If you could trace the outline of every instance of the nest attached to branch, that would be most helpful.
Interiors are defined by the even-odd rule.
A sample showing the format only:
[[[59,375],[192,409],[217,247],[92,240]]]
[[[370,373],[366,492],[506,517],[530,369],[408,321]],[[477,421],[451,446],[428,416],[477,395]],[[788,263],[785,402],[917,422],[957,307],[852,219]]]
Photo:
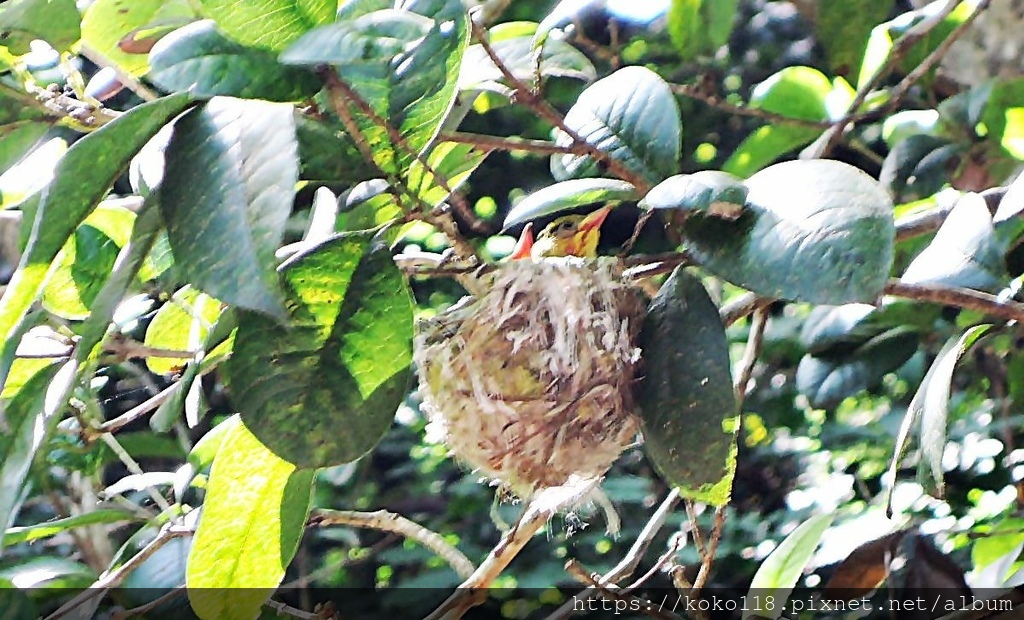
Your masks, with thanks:
[[[414,357],[419,369],[423,407],[433,422],[443,425],[448,446],[457,458],[524,498],[546,488],[578,486],[600,478],[624,449],[634,441],[639,427],[633,415],[633,382],[641,354],[636,342],[645,307],[642,296],[622,275],[621,261],[612,258],[587,261],[575,258],[505,263],[489,275],[485,293],[478,299],[468,298],[448,311],[421,324]]]

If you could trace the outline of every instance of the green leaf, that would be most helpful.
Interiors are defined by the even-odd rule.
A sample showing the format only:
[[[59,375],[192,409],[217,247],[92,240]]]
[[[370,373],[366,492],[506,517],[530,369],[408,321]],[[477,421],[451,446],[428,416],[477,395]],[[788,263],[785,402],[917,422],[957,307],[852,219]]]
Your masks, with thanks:
[[[386,246],[367,233],[342,234],[290,259],[280,269],[288,301],[289,323],[288,327],[253,312],[240,312],[233,357],[227,362],[227,378],[232,397],[248,428],[281,458],[304,467],[321,467],[353,461],[374,447],[390,424],[411,380],[412,308],[409,291]]]
[[[869,338],[862,344],[851,351],[813,355],[807,355],[801,360],[796,373],[797,390],[806,396],[812,407],[826,409],[834,407],[847,397],[878,385],[885,375],[898,369],[917,351],[919,341],[918,332],[910,327],[896,327]]]
[[[362,15],[350,21],[339,21],[311,30],[290,45],[280,56],[281,62],[306,66],[330,64],[343,69],[377,63],[386,63],[412,44],[426,36],[434,25],[433,19],[409,11],[386,9]]]
[[[41,615],[26,592],[16,586],[13,582],[6,578],[0,578],[0,606],[4,611],[4,620],[37,620]]]
[[[96,0],[89,5],[82,19],[82,39],[84,43],[123,70],[135,76],[144,75],[149,69],[146,53],[128,53],[122,50],[119,44],[131,33],[147,26],[163,23],[177,23],[198,18],[189,0]]]
[[[988,135],[1002,141],[1013,137],[1006,132],[1015,128],[1019,137],[1021,119],[1014,122],[1015,117],[1019,119],[1021,102],[1024,101],[1024,77],[1006,79],[998,79],[993,85],[980,120],[988,131]],[[1017,159],[1024,159],[1018,150]]]
[[[165,153],[166,168],[158,199],[178,267],[196,287],[227,303],[279,317],[285,315],[274,269],[276,262],[274,254],[280,244],[292,206],[298,174],[297,151],[292,110],[290,105],[217,97],[179,119]]]
[[[656,183],[677,172],[681,146],[682,126],[677,102],[667,83],[654,72],[643,67],[633,66],[623,68],[596,82],[584,90],[566,115],[565,124],[587,142],[600,148],[629,168]],[[551,156],[552,175],[559,181],[600,175],[600,169],[589,156],[564,154]],[[568,135],[556,130],[556,143],[563,147],[570,147],[573,141]]]
[[[0,46],[6,47],[14,55],[27,54],[30,50],[30,42],[35,39],[40,39],[45,41],[58,51],[65,52],[80,38],[80,17],[74,0],[11,0],[0,5]]]
[[[882,138],[891,149],[904,140],[918,134],[929,134],[937,137],[941,135],[943,129],[939,123],[939,114],[935,109],[929,110],[904,110],[887,116],[883,122],[882,129]]]
[[[716,171],[700,171],[692,174],[672,176],[656,186],[640,201],[639,206],[650,209],[677,209],[687,211],[695,211],[732,219],[738,216],[745,204],[748,190],[742,180],[728,173]]]
[[[30,238],[18,268],[0,301],[0,331],[6,339],[5,348],[16,346],[17,342],[11,340],[26,312],[42,291],[51,268],[51,263],[70,236],[100,201],[114,181],[126,168],[130,159],[160,128],[192,103],[191,96],[183,93],[157,100],[134,108],[116,120],[77,141],[58,164],[54,179],[41,193]],[[6,380],[7,366],[0,368],[0,381]]]
[[[459,0],[440,0],[429,7],[433,11],[426,16],[433,18],[435,23],[426,36],[410,50],[403,52],[394,58],[381,78],[353,79],[352,85],[370,104],[377,114],[398,130],[402,143],[395,141],[381,125],[360,111],[356,115],[361,131],[369,142],[376,145],[373,158],[385,173],[405,176],[416,155],[426,148],[437,134],[457,95],[457,84],[463,56],[469,40],[468,16]]]
[[[739,0],[672,0],[667,16],[667,28],[673,43],[684,61],[693,59],[701,55],[712,55],[727,42],[735,21]]]
[[[750,106],[797,119],[820,121],[828,118],[826,98],[833,88],[831,80],[819,70],[805,66],[793,66],[782,69],[758,84],[751,92]]]
[[[860,66],[866,50],[869,36],[873,28],[887,17],[895,4],[894,0],[848,0],[844,2],[820,2],[813,5],[816,10],[816,18],[814,22],[817,39],[825,49],[830,66],[834,73],[847,76],[852,75]]]
[[[882,291],[891,269],[895,232],[890,198],[878,183],[861,171],[847,164],[829,160],[804,160],[776,164],[757,173],[745,182],[748,188],[747,209],[733,222],[697,215],[689,218],[683,228],[688,247],[707,269],[731,282],[765,296],[827,304],[875,301]]]
[[[243,45],[268,49],[279,52],[307,32],[316,27],[333,21],[338,4],[335,0],[250,0],[246,2],[237,2],[233,0],[200,0],[205,15],[217,22],[218,27],[230,37]]]
[[[37,145],[52,126],[50,122],[30,120],[3,123],[0,127],[0,175],[16,164]],[[0,106],[21,107],[13,101],[5,99],[0,93]],[[0,206],[5,202],[0,195]]]
[[[120,205],[101,203],[84,221],[65,245],[58,265],[44,288],[42,300],[44,308],[62,318],[73,320],[81,320],[88,316],[90,307],[113,268],[120,250],[129,240],[136,217],[135,213]]]
[[[742,178],[748,177],[772,163],[783,155],[812,142],[822,132],[816,128],[796,125],[779,124],[763,126],[745,138],[723,165],[722,170]]]
[[[48,538],[72,529],[91,525],[133,522],[141,520],[138,515],[124,509],[106,508],[34,525],[8,528],[2,537],[4,546]]]
[[[59,416],[43,414],[43,402],[50,382],[57,372],[57,366],[47,366],[36,373],[5,405],[4,417],[7,428],[0,436],[0,479],[4,480],[0,488],[0,524],[6,529],[11,525],[24,497],[24,486],[37,451],[52,431]],[[8,544],[5,536],[2,544]]]
[[[1010,277],[1007,272],[1004,258],[1007,248],[997,235],[992,216],[983,198],[979,194],[967,193],[957,202],[929,245],[920,253],[908,267],[901,280],[909,284],[938,284],[946,286],[969,288],[994,293],[999,291],[1009,283]]]
[[[232,428],[220,447],[213,465],[198,527],[187,562],[186,583],[189,600],[194,611],[204,620],[250,620],[258,616],[261,606],[280,583],[301,539],[312,498],[313,470],[299,469],[267,449],[243,424]]]
[[[946,443],[950,393],[953,373],[957,364],[970,347],[991,330],[992,325],[985,324],[973,326],[958,338],[951,338],[939,353],[910,404],[906,415],[916,417],[920,414],[921,424],[920,434],[921,454],[918,471],[926,490],[936,493],[940,499],[944,494],[944,477],[942,467],[942,457]]]
[[[165,91],[191,90],[198,97],[222,95],[276,101],[294,101],[314,95],[320,88],[319,80],[310,72],[281,65],[273,53],[244,47],[228,39],[218,31],[213,20],[203,20],[181,28],[161,39],[152,49],[149,59],[151,70],[148,78]]]
[[[565,41],[559,40],[548,40],[540,53],[539,65],[536,58],[536,51],[532,43],[532,34],[496,41],[492,29],[491,36],[492,47],[504,64],[517,79],[529,82],[538,74],[545,77],[565,77],[589,81],[596,79],[596,71],[589,59],[581,52]],[[467,49],[458,81],[459,90],[465,91],[485,85],[489,82],[505,82],[504,76],[486,53],[481,45],[472,45]]]
[[[958,158],[963,146],[951,142],[946,138],[924,134],[907,137],[895,145],[890,151],[883,162],[879,180],[897,199],[904,202],[917,200],[933,195],[948,183],[952,172],[958,163]]]
[[[827,120],[829,116],[826,100],[833,87],[829,78],[816,69],[804,66],[792,66],[779,71],[757,85],[751,93],[750,106],[792,118],[817,121]],[[747,177],[774,161],[783,154],[810,143],[821,133],[820,129],[795,124],[775,123],[760,128],[746,138],[723,165],[723,170],[741,177]]]
[[[186,286],[174,293],[170,301],[162,306],[147,327],[144,344],[149,347],[179,351],[198,351],[204,343],[213,324],[215,324],[222,311],[222,304],[215,299],[193,288]],[[156,374],[165,374],[173,372],[189,362],[190,358],[147,357],[146,364],[150,371]]]
[[[880,306],[854,303],[837,306],[819,306],[813,309],[804,321],[799,341],[808,353],[815,355],[826,353],[850,352],[871,338],[895,327],[908,326],[923,331],[931,331],[940,309],[933,307],[922,307],[918,302],[895,298],[886,298]]]
[[[300,178],[306,180],[334,182],[348,186],[379,176],[379,172],[369,163],[365,161],[354,141],[340,125],[310,119],[304,115],[297,115],[296,120],[296,134],[300,164]]]
[[[753,608],[743,611],[743,620],[757,616],[775,619],[782,616],[787,601],[824,534],[833,521],[834,515],[826,514],[812,517],[803,523],[787,536],[759,567],[751,583],[750,592],[758,595],[749,597],[755,603]],[[768,597],[773,597],[773,605],[760,609],[758,604]]]
[[[614,179],[592,178],[594,179],[577,179],[560,182],[537,191],[524,198],[512,208],[505,220],[503,228],[508,228],[535,219],[596,202],[618,202],[637,199],[638,195],[634,186],[627,182]]]
[[[51,589],[56,593],[67,588],[85,588],[94,582],[96,575],[90,568],[79,562],[64,557],[35,557],[22,560],[16,564],[0,569],[0,580],[5,580],[16,584],[21,591],[30,591],[37,588],[42,589]]]
[[[720,506],[728,502],[736,465],[735,431],[738,427],[738,412],[731,374],[727,340],[717,309],[699,280],[678,267],[665,283],[650,304],[640,338],[646,374],[639,388],[638,400],[646,455],[666,481],[679,489],[684,497]]]

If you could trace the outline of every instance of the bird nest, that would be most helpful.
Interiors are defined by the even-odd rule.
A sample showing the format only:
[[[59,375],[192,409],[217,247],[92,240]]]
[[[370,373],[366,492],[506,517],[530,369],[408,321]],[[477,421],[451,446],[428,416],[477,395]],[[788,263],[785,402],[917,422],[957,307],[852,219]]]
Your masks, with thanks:
[[[485,293],[478,298],[468,298],[445,313],[420,324],[415,356],[424,408],[433,421],[443,426],[447,443],[458,459],[524,498],[542,489],[592,481],[603,475],[618,456],[635,438],[639,428],[633,414],[632,387],[640,356],[636,342],[645,307],[641,294],[622,277],[621,262],[615,259],[550,258],[540,261],[521,260],[505,263],[489,275]]]

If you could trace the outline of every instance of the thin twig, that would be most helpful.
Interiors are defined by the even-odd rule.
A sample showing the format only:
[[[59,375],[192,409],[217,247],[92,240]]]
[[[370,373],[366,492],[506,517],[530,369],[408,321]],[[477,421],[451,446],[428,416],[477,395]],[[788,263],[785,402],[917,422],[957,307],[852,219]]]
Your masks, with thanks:
[[[287,604],[269,599],[263,604],[279,614],[282,614],[297,618],[301,620],[314,620],[317,618],[317,614],[304,611],[288,605]]]
[[[697,598],[701,590],[707,582],[720,540],[726,516],[726,504],[716,508],[714,516],[714,522],[711,535],[709,541],[707,552],[703,557],[701,566],[697,576],[689,593],[691,597]]]
[[[410,145],[397,129],[385,118],[381,116],[350,86],[332,69],[327,69],[321,72],[327,82],[329,89],[341,94],[345,99],[353,104],[376,125],[385,130],[390,141],[398,148],[417,161],[427,173],[433,177],[433,181],[449,195],[449,203],[475,232],[484,233],[488,228],[478,219],[461,194],[451,185],[446,177],[431,166],[424,156]],[[398,179],[399,185],[403,191],[416,201],[421,202],[418,197],[411,194],[402,182]],[[372,163],[375,160],[371,157],[368,161]],[[346,129],[351,130],[346,122]],[[358,133],[358,126],[354,128]]]
[[[728,327],[739,320],[757,310],[773,303],[774,299],[759,296],[751,291],[740,296],[722,306],[719,311],[720,317],[724,326]]]
[[[673,488],[667,495],[641,531],[627,553],[616,566],[598,579],[596,584],[585,589],[549,616],[547,620],[556,620],[570,616],[574,610],[574,601],[585,601],[599,594],[601,590],[631,575],[636,569],[653,540],[677,505],[680,499],[679,488]]]
[[[476,569],[472,562],[456,548],[448,543],[438,534],[400,515],[384,510],[369,512],[327,510],[314,510],[308,521],[308,526],[323,527],[330,525],[344,525],[394,533],[415,541],[434,552],[448,563],[462,579],[468,579]]]
[[[504,137],[462,132],[440,134],[438,141],[468,144],[490,151],[496,150],[503,151],[522,151],[546,154],[569,154],[586,155],[585,150],[577,146],[562,146],[550,141],[512,137]]]
[[[918,42],[955,10],[960,0],[947,0],[946,4],[935,14],[927,18],[904,33],[891,47],[885,62],[865,84],[858,90],[849,106],[845,115],[836,121],[810,146],[801,153],[801,159],[814,159],[826,157],[838,143],[847,127],[857,120],[858,111],[868,97],[899,64],[912,46]]]
[[[718,96],[704,93],[697,87],[685,84],[671,84],[671,89],[677,94],[700,101],[711,107],[733,114],[761,119],[771,122],[807,126],[824,129],[831,127],[832,123],[828,121],[798,118],[772,112],[759,108],[732,104]]]
[[[172,589],[164,594],[146,604],[121,611],[116,611],[111,614],[112,620],[125,620],[135,616],[144,615],[166,603],[178,597],[187,592],[184,585],[182,585]]]
[[[45,620],[59,620],[90,600],[105,593],[108,589],[118,586],[131,572],[137,568],[163,546],[171,540],[181,537],[192,535],[192,530],[175,526],[165,526],[154,539],[136,554],[119,567],[100,576],[90,587],[45,618]]]
[[[105,422],[94,429],[86,429],[87,436],[91,435],[98,436],[104,434],[114,433],[130,423],[156,409],[162,404],[173,396],[181,386],[180,382],[176,382],[117,417]]]
[[[486,32],[478,24],[472,24],[473,36],[510,85],[516,90],[517,102],[524,104],[537,113],[541,118],[554,126],[570,138],[573,144],[585,149],[586,153],[604,166],[609,173],[634,185],[640,193],[646,194],[651,186],[645,178],[597,146],[583,139],[578,133],[567,126],[562,115],[549,103],[533,91],[513,74],[489,43]]]
[[[706,553],[706,549],[704,541],[698,525],[694,502],[688,499],[684,503],[690,527],[690,531],[699,554],[702,558]]]
[[[734,384],[737,395],[737,400],[742,403],[745,398],[755,365],[761,351],[768,317],[768,307],[761,307],[754,311],[752,324],[743,356],[740,362],[740,369]]]
[[[978,311],[997,318],[1020,322],[1024,322],[1024,304],[1012,301],[1003,301],[987,293],[961,288],[956,288],[927,284],[908,284],[892,278],[884,288],[885,294],[921,301],[924,301]]]

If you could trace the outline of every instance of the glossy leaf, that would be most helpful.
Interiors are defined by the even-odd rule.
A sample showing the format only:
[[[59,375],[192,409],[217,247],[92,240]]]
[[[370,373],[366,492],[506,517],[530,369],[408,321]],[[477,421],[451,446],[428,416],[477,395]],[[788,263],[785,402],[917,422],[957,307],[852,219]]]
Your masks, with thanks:
[[[221,95],[277,101],[293,101],[314,95],[320,88],[319,80],[310,72],[281,65],[274,54],[261,50],[247,48],[226,38],[211,20],[203,20],[178,29],[162,39],[154,46],[149,58],[151,68],[149,79],[165,91],[190,90],[197,96],[206,97]]]
[[[700,55],[712,55],[727,42],[737,15],[738,0],[672,0],[667,16],[667,28],[673,42],[683,60],[690,60]]]
[[[10,340],[28,309],[42,291],[50,270],[50,265],[68,239],[104,196],[114,181],[127,167],[130,159],[161,127],[191,104],[191,95],[178,94],[136,107],[111,123],[77,141],[60,161],[53,181],[41,192],[30,239],[18,267],[0,301],[0,332],[5,336],[5,349],[17,345]],[[8,367],[0,368],[0,381],[5,380]]]
[[[677,102],[667,83],[654,72],[643,67],[633,66],[623,68],[596,82],[583,91],[565,117],[565,124],[587,142],[599,147],[627,167],[656,183],[677,172],[681,146],[682,126]],[[558,181],[599,175],[600,171],[595,161],[587,155],[552,155],[551,164],[552,174]],[[556,130],[556,143],[566,148],[572,144],[572,138]]]
[[[0,487],[0,524],[6,529],[11,525],[24,497],[23,488],[33,461],[39,448],[52,431],[57,421],[57,415],[45,415],[43,403],[47,388],[57,371],[57,366],[46,366],[25,383],[24,387],[5,404],[4,418],[7,428],[0,436],[0,479],[3,483]],[[5,536],[2,544],[8,544]]]
[[[598,202],[618,202],[635,199],[638,195],[634,186],[628,182],[612,179],[595,178],[593,179],[577,179],[560,182],[537,191],[531,194],[516,204],[507,216],[503,225],[506,229],[531,220],[551,215],[585,205]]]
[[[383,58],[361,70],[346,73],[343,77],[373,111],[373,115],[368,114],[358,106],[349,105],[363,138],[374,147],[374,162],[386,173],[404,177],[418,154],[426,148],[435,137],[454,102],[457,91],[457,82],[463,55],[469,39],[468,18],[460,0],[439,0],[435,2],[408,5],[410,9],[420,8],[424,12],[419,14],[434,21],[425,37],[392,58]],[[382,125],[381,120],[386,121],[397,133],[398,139]]]
[[[42,300],[44,308],[62,318],[80,320],[88,316],[91,305],[113,268],[121,247],[129,241],[136,214],[120,205],[102,203],[82,223],[65,245],[59,264],[44,288]]]
[[[923,332],[930,331],[940,312],[939,308],[923,306],[915,301],[896,298],[884,298],[882,305],[858,304],[846,304],[839,306],[816,306],[804,321],[800,336],[800,343],[808,353],[814,355],[822,353],[841,351],[849,352],[869,339],[895,327],[908,326]]]
[[[958,154],[961,149],[960,145],[954,144],[945,138],[924,134],[910,136],[899,142],[890,150],[883,163],[879,181],[900,201],[910,201],[930,196],[938,191],[949,182],[950,176],[956,167]]]
[[[194,611],[204,620],[250,620],[258,615],[262,605],[280,583],[301,539],[310,505],[314,470],[300,469],[281,459],[261,443],[245,426],[240,424],[232,428],[220,447],[213,465],[198,527],[187,562],[186,581],[188,597]]]
[[[345,69],[373,63],[386,63],[409,46],[427,35],[435,24],[430,18],[408,11],[386,9],[372,12],[348,21],[339,21],[319,27],[305,34],[289,46],[281,55],[281,61],[288,64],[311,66],[330,64]]]
[[[299,114],[296,118],[296,134],[300,164],[300,178],[304,180],[327,181],[347,185],[352,185],[379,176],[379,172],[369,163],[365,161],[352,138],[338,125],[323,121],[315,121]]]
[[[727,340],[717,309],[699,280],[678,267],[665,283],[650,304],[640,339],[646,375],[640,386],[638,399],[645,452],[662,477],[671,485],[679,488],[683,497],[716,505],[728,503],[736,465],[734,435],[738,425],[737,406],[731,374]]]
[[[159,202],[178,267],[194,285],[226,303],[283,317],[282,299],[274,270],[276,263],[274,254],[281,242],[292,205],[298,170],[292,109],[289,105],[216,97],[201,108],[192,111],[176,121],[174,134],[165,152],[166,166]]]
[[[125,509],[111,508],[100,508],[89,512],[33,525],[9,528],[3,535],[4,546],[48,538],[75,528],[92,525],[131,522],[140,520],[139,516]]]
[[[783,69],[761,82],[752,90],[750,105],[773,113],[804,120],[821,121],[829,118],[826,98],[834,88],[829,78],[816,69],[804,66],[794,66]],[[741,177],[749,176],[788,152],[812,142],[823,131],[814,127],[779,122],[762,127],[746,138],[723,165],[723,170]]]
[[[205,15],[213,19],[221,30],[234,40],[244,45],[280,51],[307,32],[316,27],[334,21],[337,2],[330,0],[250,0],[246,2],[236,2],[232,0],[200,0]]]
[[[0,5],[0,46],[7,47],[12,54],[19,55],[29,53],[32,40],[39,39],[45,41],[58,51],[65,52],[80,38],[80,17],[74,0],[10,0]]]
[[[123,38],[130,33],[144,27],[164,23],[179,23],[198,18],[189,0],[94,0],[84,13],[81,24],[83,41],[123,70],[133,75],[140,76],[145,74],[149,68],[146,54],[128,53],[122,50],[120,44]]]
[[[920,253],[908,267],[901,280],[910,284],[935,284],[973,289],[996,293],[1007,285],[1010,279],[1006,269],[1004,256],[1007,248],[998,237],[991,215],[981,195],[971,193],[963,196],[952,209],[930,244]]]
[[[798,391],[806,396],[813,408],[833,408],[847,397],[878,385],[885,375],[898,369],[917,351],[919,339],[917,331],[907,327],[896,327],[872,337],[852,351],[817,355],[807,355],[801,360],[796,373],[796,383]]]
[[[741,179],[725,172],[713,171],[700,171],[692,174],[672,176],[653,188],[639,203],[641,207],[651,209],[673,209],[702,212],[730,219],[737,217],[745,205],[748,189]]]
[[[744,611],[742,616],[744,620],[755,616],[774,619],[781,617],[790,594],[797,584],[825,532],[831,524],[834,517],[831,513],[812,517],[803,523],[789,534],[762,563],[755,574],[750,587],[750,592],[758,595],[749,597],[757,605],[768,597],[773,597],[773,604],[762,609],[752,608]]]
[[[908,409],[907,416],[920,414],[921,424],[921,459],[919,465],[919,474],[923,479],[926,489],[933,491],[941,498],[944,493],[944,478],[942,466],[942,458],[947,438],[947,425],[952,378],[956,365],[965,353],[982,337],[989,332],[993,326],[986,324],[972,327],[957,339],[950,339],[940,352],[914,397]]]
[[[228,383],[235,402],[247,427],[281,458],[304,467],[321,467],[353,461],[372,449],[389,426],[411,380],[412,306],[407,287],[386,246],[372,239],[373,232],[340,235],[287,261],[281,268],[282,283],[286,291],[289,323],[286,327],[264,315],[240,311],[233,355],[227,364]],[[340,423],[346,432],[337,432]]]
[[[37,120],[13,120],[5,121],[0,117],[0,175],[16,164],[36,146],[51,127],[50,123]],[[17,104],[0,94],[0,107],[16,108]],[[5,201],[0,195],[0,205]]]
[[[689,248],[703,265],[713,273],[764,296],[828,304],[875,301],[887,280],[893,259],[894,229],[891,200],[878,183],[856,168],[840,162],[827,160],[789,161],[766,168],[746,181],[748,192],[747,207],[737,220],[732,222],[696,215],[688,219],[683,228]]]

